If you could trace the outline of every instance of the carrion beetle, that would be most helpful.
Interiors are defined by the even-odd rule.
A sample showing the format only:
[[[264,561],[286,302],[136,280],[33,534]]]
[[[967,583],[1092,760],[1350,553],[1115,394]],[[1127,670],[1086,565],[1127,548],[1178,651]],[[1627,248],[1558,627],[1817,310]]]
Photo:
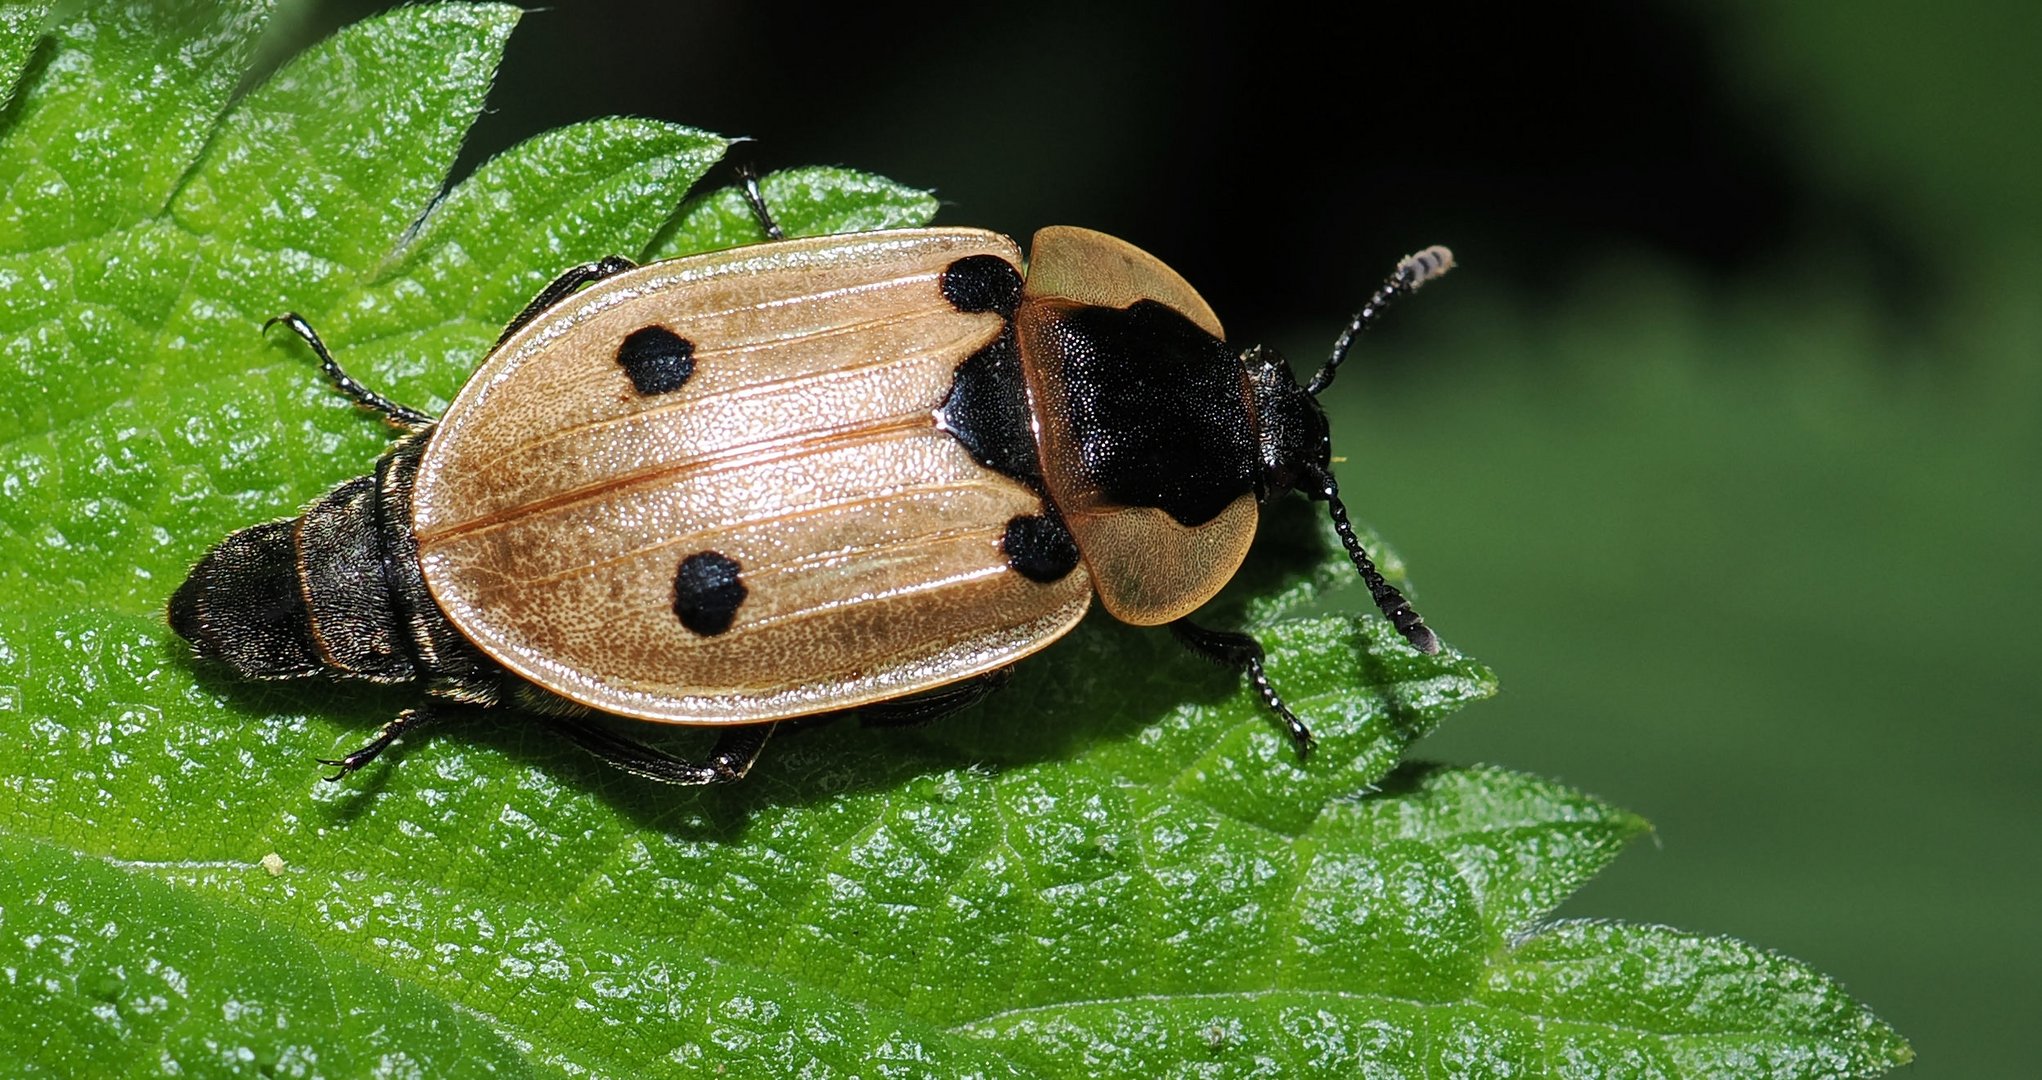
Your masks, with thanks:
[[[1452,255],[1437,246],[1405,259],[1339,336],[1330,358],[1304,386],[1271,348],[1232,349],[1211,309],[1176,272],[1124,240],[1060,226],[1035,234],[1026,270],[1014,241],[986,230],[938,227],[784,240],[747,179],[768,243],[637,266],[617,256],[567,270],[511,323],[440,419],[389,401],[346,375],[302,317],[278,317],[313,348],[337,388],[403,430],[369,474],[341,484],[296,517],[237,530],[202,558],[169,602],[169,623],[198,653],[254,680],[326,677],[418,686],[425,698],[336,765],[339,780],[450,704],[514,707],[543,716],[589,751],[626,771],[669,783],[709,784],[743,777],[777,721],[844,711],[919,721],[975,702],[1002,682],[1013,663],[1070,631],[1096,596],[1115,618],[1167,627],[1195,654],[1241,669],[1304,754],[1312,736],[1269,683],[1255,639],[1188,619],[1235,574],[1256,531],[1259,503],[1293,489],[1325,503],[1347,552],[1381,610],[1414,647],[1434,653],[1439,642],[1355,539],[1331,471],[1327,422],[1318,402],[1355,339],[1390,302],[1450,268]],[[597,715],[722,729],[707,760],[685,761],[620,734]]]

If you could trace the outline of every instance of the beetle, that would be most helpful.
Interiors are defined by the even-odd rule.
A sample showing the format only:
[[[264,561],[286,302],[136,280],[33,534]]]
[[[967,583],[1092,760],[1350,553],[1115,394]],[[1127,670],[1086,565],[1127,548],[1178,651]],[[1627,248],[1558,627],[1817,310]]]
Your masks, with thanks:
[[[168,602],[169,624],[199,655],[253,679],[332,678],[417,686],[424,698],[334,765],[337,781],[454,705],[516,708],[541,717],[595,755],[638,776],[685,785],[743,778],[778,721],[853,710],[882,720],[919,721],[971,704],[1002,683],[1014,663],[1070,631],[1095,598],[1123,622],[1166,626],[1194,653],[1240,669],[1304,755],[1313,736],[1271,685],[1255,638],[1191,622],[1245,558],[1263,501],[1294,489],[1326,504],[1344,548],[1383,613],[1415,648],[1436,653],[1440,642],[1357,542],[1332,473],[1327,419],[1317,401],[1354,342],[1387,305],[1453,265],[1438,246],[1405,259],[1342,331],[1327,362],[1302,386],[1274,349],[1228,347],[1218,318],[1188,283],[1154,256],[1107,234],[1066,226],[1037,232],[1026,264],[1012,239],[976,228],[924,228],[785,239],[748,174],[745,188],[768,242],[639,266],[615,256],[567,269],[511,322],[441,418],[392,402],[349,376],[301,316],[275,318],[309,344],[335,388],[401,430],[370,474],[344,482],[294,517],[236,530],[201,559]],[[718,728],[707,759],[686,761],[621,734],[604,717]]]

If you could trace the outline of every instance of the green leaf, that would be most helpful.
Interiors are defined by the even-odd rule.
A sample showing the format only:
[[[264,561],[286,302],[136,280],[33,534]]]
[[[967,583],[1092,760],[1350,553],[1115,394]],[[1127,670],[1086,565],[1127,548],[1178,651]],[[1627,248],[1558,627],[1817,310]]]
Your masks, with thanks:
[[[806,167],[779,171],[760,178],[759,189],[785,236],[792,237],[922,226],[933,217],[939,204],[931,193],[844,168]],[[761,242],[768,237],[743,191],[727,186],[690,199],[674,223],[670,235],[652,251],[651,257],[664,258]]]
[[[8,105],[49,13],[50,3],[0,2],[0,108]]]
[[[0,59],[25,76],[0,125],[0,436],[0,721],[0,1065],[46,1075],[987,1075],[1325,1074],[1864,1075],[1908,1059],[1907,1046],[1826,978],[1744,945],[1647,927],[1535,924],[1644,826],[1634,817],[1558,786],[1497,769],[1397,765],[1410,743],[1495,682],[1468,657],[1418,655],[1344,589],[1353,576],[1317,512],[1301,500],[1272,504],[1256,551],[1214,618],[1258,629],[1276,682],[1320,733],[1320,752],[1303,764],[1239,677],[1199,664],[1161,634],[1094,620],[1046,652],[986,706],[924,729],[815,728],[780,734],[749,781],[729,789],[676,792],[608,771],[513,716],[484,717],[405,747],[344,784],[325,784],[311,758],[349,749],[406,702],[401,694],[241,684],[191,661],[159,614],[188,564],[228,530],[293,509],[371,463],[388,434],[325,387],[301,343],[258,327],[286,307],[306,314],[350,367],[404,401],[443,404],[527,297],[565,266],[609,254],[662,258],[760,238],[738,191],[686,196],[729,141],[654,121],[600,120],[537,136],[442,190],[518,12],[496,5],[407,6],[339,33],[233,100],[267,5],[90,4],[31,47],[42,14],[0,8]],[[927,194],[841,169],[795,169],[764,178],[764,195],[790,234],[922,224],[936,209]]]

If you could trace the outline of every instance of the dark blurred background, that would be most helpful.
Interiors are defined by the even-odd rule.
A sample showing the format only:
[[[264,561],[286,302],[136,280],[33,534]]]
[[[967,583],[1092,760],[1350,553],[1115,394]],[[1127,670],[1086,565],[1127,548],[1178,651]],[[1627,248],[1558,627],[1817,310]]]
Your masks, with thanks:
[[[1731,934],[1798,956],[1836,976],[1915,1042],[1922,1077],[2032,1076],[2042,946],[2036,606],[2042,587],[2042,8],[2028,0],[1855,0],[1347,5],[1334,15],[1263,2],[1210,11],[1179,3],[891,4],[583,3],[532,12],[518,33],[460,170],[544,128],[611,113],[646,114],[759,140],[743,152],[761,167],[840,162],[936,189],[949,203],[939,220],[1026,234],[1044,223],[1088,224],[1133,239],[1185,272],[1241,341],[1269,341],[1307,367],[1397,256],[1431,242],[1453,245],[1463,268],[1398,312],[1348,367],[1331,399],[1348,498],[1412,563],[1421,611],[1454,642],[1497,668],[1505,694],[1456,718],[1420,752],[1443,760],[1496,762],[1564,779],[1647,815],[1659,831],[1562,910]],[[338,0],[290,8],[271,49],[279,57],[384,3]]]

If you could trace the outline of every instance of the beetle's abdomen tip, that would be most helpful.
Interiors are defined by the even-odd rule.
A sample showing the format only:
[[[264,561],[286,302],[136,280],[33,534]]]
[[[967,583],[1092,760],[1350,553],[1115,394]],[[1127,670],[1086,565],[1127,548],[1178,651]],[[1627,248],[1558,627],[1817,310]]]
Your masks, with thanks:
[[[190,644],[199,657],[223,663],[250,678],[268,679],[296,677],[319,671],[320,663],[297,582],[292,521],[275,521],[234,532],[204,556],[170,598],[167,613],[171,629]]]

